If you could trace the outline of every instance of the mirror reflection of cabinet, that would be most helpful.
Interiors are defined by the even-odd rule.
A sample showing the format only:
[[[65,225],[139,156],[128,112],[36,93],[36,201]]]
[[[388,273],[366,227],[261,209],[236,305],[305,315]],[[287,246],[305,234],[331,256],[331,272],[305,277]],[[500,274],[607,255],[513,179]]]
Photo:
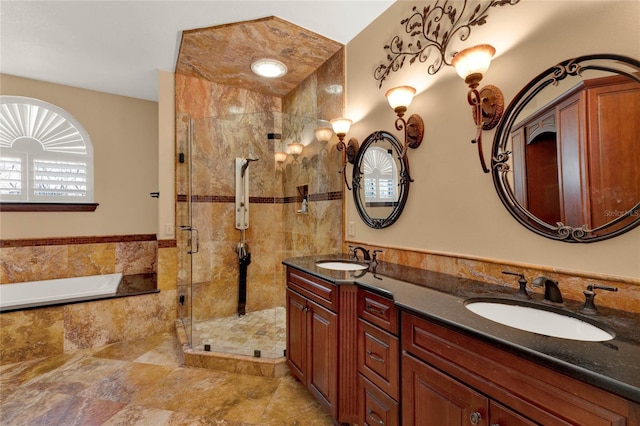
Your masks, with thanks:
[[[592,229],[609,222],[630,209],[640,200],[640,118],[640,87],[621,75],[585,80],[526,120],[514,126],[511,132],[514,171],[513,180],[514,194],[518,203],[542,221],[551,224],[561,223],[576,228],[586,225]]]

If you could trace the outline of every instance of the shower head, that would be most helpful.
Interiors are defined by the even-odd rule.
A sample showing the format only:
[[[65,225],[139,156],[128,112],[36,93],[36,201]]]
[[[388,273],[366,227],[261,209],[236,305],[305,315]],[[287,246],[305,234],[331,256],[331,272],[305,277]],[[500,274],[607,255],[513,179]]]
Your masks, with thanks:
[[[246,170],[248,167],[250,162],[253,161],[257,161],[260,159],[258,158],[248,157],[250,158],[245,158],[245,160],[242,166],[241,171],[241,177],[244,177]]]

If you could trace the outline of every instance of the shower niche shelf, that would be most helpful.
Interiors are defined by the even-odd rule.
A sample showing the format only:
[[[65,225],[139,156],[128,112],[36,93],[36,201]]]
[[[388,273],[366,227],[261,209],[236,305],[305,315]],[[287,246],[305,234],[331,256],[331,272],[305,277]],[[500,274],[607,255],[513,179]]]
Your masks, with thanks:
[[[296,210],[297,214],[308,214],[309,210],[309,184],[297,186],[297,191],[299,195],[297,202],[299,203]]]

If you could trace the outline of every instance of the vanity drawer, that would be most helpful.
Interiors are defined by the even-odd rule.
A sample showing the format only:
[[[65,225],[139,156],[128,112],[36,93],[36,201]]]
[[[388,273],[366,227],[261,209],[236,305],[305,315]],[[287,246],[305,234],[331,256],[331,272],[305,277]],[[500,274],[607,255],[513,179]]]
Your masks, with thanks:
[[[358,294],[358,316],[370,322],[395,335],[398,335],[398,312],[392,300],[366,290],[359,289]]]
[[[359,374],[359,394],[358,407],[360,424],[367,426],[395,426],[400,424],[399,419],[399,404],[379,389],[372,383],[363,376]]]
[[[338,287],[330,282],[295,269],[287,268],[287,283],[288,287],[304,296],[337,313],[338,307]]]
[[[358,359],[359,371],[373,383],[395,400],[399,400],[399,342],[398,338],[376,327],[359,318],[358,323]]]

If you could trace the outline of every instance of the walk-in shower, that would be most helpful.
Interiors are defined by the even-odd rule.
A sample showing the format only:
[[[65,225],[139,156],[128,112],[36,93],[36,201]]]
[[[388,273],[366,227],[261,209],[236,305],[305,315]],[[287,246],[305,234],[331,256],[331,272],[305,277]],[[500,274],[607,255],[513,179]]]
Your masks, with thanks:
[[[329,171],[324,165],[340,165],[339,151],[315,139],[313,130],[321,124],[315,119],[270,112],[265,112],[183,120],[183,127],[178,129],[178,151],[177,182],[178,200],[177,205],[179,269],[179,313],[192,349],[264,358],[282,358],[285,350],[285,277],[282,262],[284,258],[311,253],[319,249],[313,242],[317,234],[313,214],[330,212],[326,208],[316,211],[311,208],[305,215],[298,213],[300,202],[297,189],[300,184],[310,186],[315,193],[327,186],[325,180],[330,176],[340,183],[336,168]],[[295,159],[290,155],[284,163],[275,162],[274,152],[287,151],[287,144],[296,141],[305,145],[304,153]],[[341,205],[338,200],[334,213],[327,217],[331,220],[341,214]]]

